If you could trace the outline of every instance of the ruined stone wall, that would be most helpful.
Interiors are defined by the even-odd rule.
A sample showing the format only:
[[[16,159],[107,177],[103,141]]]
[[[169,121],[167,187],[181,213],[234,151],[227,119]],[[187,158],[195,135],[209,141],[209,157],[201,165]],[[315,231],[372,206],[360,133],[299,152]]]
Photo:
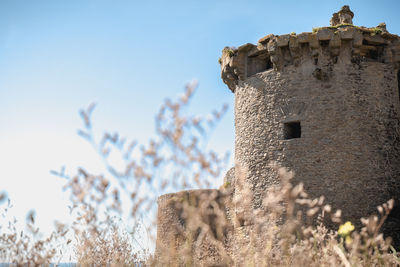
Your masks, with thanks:
[[[155,255],[155,266],[224,266],[231,261],[230,248],[231,244],[232,226],[225,211],[231,202],[229,190],[204,189],[200,190],[188,190],[164,195],[158,198],[157,239]]]
[[[313,197],[324,195],[330,204],[343,210],[343,218],[358,224],[360,218],[376,212],[376,207],[391,198],[400,199],[400,156],[399,131],[400,111],[399,84],[400,37],[388,33],[384,24],[374,28],[357,27],[348,24],[317,29],[312,33],[292,34],[277,36],[269,35],[261,39],[257,45],[247,44],[236,49],[224,48],[222,60],[222,78],[235,94],[235,127],[236,131],[235,152],[236,168],[245,172],[245,179],[252,190],[254,208],[260,208],[266,187],[279,182],[277,175],[268,165],[275,162],[295,172],[295,183],[304,182],[306,191]],[[395,211],[393,216],[399,226],[399,213]],[[239,217],[244,208],[239,205],[236,209]],[[235,194],[242,194],[236,190]]]

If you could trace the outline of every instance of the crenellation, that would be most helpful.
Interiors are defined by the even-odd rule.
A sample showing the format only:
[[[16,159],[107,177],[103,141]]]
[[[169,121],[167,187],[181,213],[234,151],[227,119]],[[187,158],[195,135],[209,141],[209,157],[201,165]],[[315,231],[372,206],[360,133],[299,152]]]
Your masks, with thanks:
[[[298,39],[296,35],[290,35],[289,40],[289,46],[291,50],[294,49],[295,49],[299,48],[299,44]]]
[[[358,30],[354,27],[340,27],[342,28],[338,28],[338,30],[341,40],[352,40],[354,35],[354,33]]]
[[[379,62],[390,63],[397,67],[400,63],[400,53],[399,36],[388,33],[385,24],[373,28],[359,27],[347,24],[343,25],[341,24],[333,27],[322,27],[315,30],[315,32],[305,32],[297,35],[295,34],[276,35],[270,34],[260,39],[257,45],[250,44],[246,44],[238,48],[232,59],[223,61],[221,65],[223,80],[227,80],[228,87],[233,91],[239,82],[234,81],[235,77],[243,80],[256,73],[268,70],[270,66],[266,67],[261,65],[267,65],[271,63],[273,68],[279,71],[292,64],[297,65],[310,59],[305,58],[310,56],[312,61],[316,62],[320,60],[320,56],[323,50],[328,50],[333,62],[337,62],[337,56],[343,55],[341,61],[358,62],[365,60],[374,60]],[[231,68],[224,68],[228,63]],[[228,75],[232,70],[235,75]],[[349,48],[351,53],[346,52]],[[231,63],[236,61],[236,65]]]
[[[318,41],[330,41],[332,38],[334,33],[331,29],[327,28],[322,28],[316,32],[316,36]]]
[[[315,33],[311,33],[309,36],[309,47],[312,49],[318,49],[320,47],[320,43],[317,37],[317,34]]]

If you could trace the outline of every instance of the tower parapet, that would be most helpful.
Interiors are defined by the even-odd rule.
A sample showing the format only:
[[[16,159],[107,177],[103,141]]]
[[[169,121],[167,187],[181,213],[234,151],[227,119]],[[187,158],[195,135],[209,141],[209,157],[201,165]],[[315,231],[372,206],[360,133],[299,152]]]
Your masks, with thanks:
[[[270,34],[260,39],[256,45],[248,43],[237,48],[231,48],[227,47],[223,50],[221,61],[222,79],[234,93],[238,81],[242,81],[255,74],[266,71],[273,68],[276,71],[281,71],[285,68],[291,65],[297,66],[307,64],[314,65],[316,70],[318,67],[336,64],[339,61],[346,63],[366,61],[373,61],[382,63],[391,64],[397,69],[399,69],[400,59],[400,40],[399,36],[387,32],[386,26],[383,22],[376,27],[371,28],[355,26],[352,23],[353,12],[345,5],[339,12],[334,14],[331,20],[331,26],[326,27],[314,28],[312,32],[305,32],[298,34],[293,33],[282,35],[276,35]],[[328,73],[324,73],[321,77],[323,79],[327,78]]]

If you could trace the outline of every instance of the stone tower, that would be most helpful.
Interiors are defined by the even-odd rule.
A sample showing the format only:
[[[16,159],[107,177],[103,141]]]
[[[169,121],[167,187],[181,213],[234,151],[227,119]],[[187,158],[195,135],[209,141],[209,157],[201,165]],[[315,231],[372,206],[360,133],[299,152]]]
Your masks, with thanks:
[[[235,159],[236,169],[243,169],[254,196],[253,203],[255,208],[261,207],[261,197],[268,186],[278,182],[278,177],[268,164],[273,161],[295,172],[295,182],[303,182],[306,190],[313,197],[324,195],[332,207],[343,209],[343,219],[358,223],[360,218],[376,212],[376,207],[391,198],[400,199],[400,77],[400,36],[388,33],[384,23],[373,28],[357,27],[352,24],[353,12],[345,5],[339,12],[334,14],[329,27],[314,28],[312,32],[297,34],[293,33],[279,36],[271,34],[260,39],[257,45],[245,44],[236,49],[225,48],[221,59],[222,79],[235,95]],[[391,223],[398,222],[399,212],[394,210]]]
[[[268,187],[279,182],[277,174],[270,166],[271,161],[295,171],[294,183],[302,182],[311,197],[326,196],[326,202],[343,211],[342,218],[357,224],[361,218],[376,212],[376,207],[393,197],[397,203],[386,225],[386,231],[400,244],[400,211],[399,207],[400,193],[400,37],[388,32],[384,23],[372,28],[353,26],[352,21],[354,14],[347,5],[333,15],[330,26],[299,34],[268,35],[260,39],[256,45],[246,44],[236,48],[224,48],[220,62],[223,80],[235,95],[235,169],[228,172],[227,178],[234,186],[241,179],[247,184],[252,193],[251,206],[256,209],[262,208],[262,198]],[[180,247],[179,235],[170,225],[179,225],[185,232],[185,226],[179,218],[176,207],[171,204],[171,200],[183,194],[199,199],[200,195],[210,195],[211,191],[198,190],[162,196],[159,200],[158,235],[158,244],[166,243],[167,232],[174,236],[176,246]],[[216,202],[227,211],[227,216],[240,216],[245,207],[230,205],[228,198],[217,190],[213,193]],[[202,249],[197,250],[200,266],[216,249],[204,243]],[[245,216],[240,225],[230,231],[234,234],[238,227],[245,230],[247,225]],[[242,193],[239,186],[235,186],[234,197],[240,198]],[[218,264],[218,257],[214,257],[213,266]]]

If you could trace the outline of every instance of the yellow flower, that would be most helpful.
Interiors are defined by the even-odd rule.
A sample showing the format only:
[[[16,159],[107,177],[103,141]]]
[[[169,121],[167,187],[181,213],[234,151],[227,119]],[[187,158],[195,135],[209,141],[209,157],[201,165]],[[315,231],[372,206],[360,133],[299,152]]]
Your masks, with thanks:
[[[349,246],[352,242],[353,241],[351,237],[350,236],[346,236],[345,241],[346,245],[348,245]]]
[[[340,236],[345,237],[349,235],[355,228],[353,224],[349,221],[348,221],[344,224],[340,225],[338,232],[338,233]]]

